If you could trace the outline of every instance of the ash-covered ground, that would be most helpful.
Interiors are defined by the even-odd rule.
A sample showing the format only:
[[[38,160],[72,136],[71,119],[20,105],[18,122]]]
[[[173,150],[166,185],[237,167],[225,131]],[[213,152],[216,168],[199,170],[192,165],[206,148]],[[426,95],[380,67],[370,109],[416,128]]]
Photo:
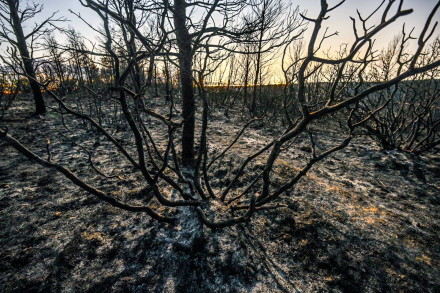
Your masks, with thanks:
[[[159,223],[145,215],[123,211],[109,206],[78,188],[62,176],[27,160],[10,147],[0,143],[0,292],[336,292],[440,292],[440,155],[415,156],[395,151],[382,151],[373,143],[362,138],[354,140],[348,147],[315,166],[299,184],[280,199],[284,207],[255,214],[251,222],[215,231],[201,226],[192,208],[182,208],[177,226]],[[139,176],[133,175],[132,168],[113,151],[109,151],[105,140],[97,139],[96,131],[79,125],[83,122],[70,118],[66,125],[80,130],[69,133],[70,140],[59,133],[67,134],[57,114],[50,112],[44,117],[29,117],[31,104],[19,102],[10,110],[15,120],[0,121],[0,127],[8,126],[10,134],[44,157],[47,137],[51,140],[53,160],[75,171],[81,178],[106,190],[112,190],[116,197],[126,194],[124,200],[136,202],[140,194],[126,191],[139,188]],[[274,131],[259,125],[250,128],[231,150],[231,154],[213,169],[213,188],[220,188],[229,180],[229,166],[238,162],[269,140]],[[210,151],[220,150],[227,146],[244,123],[236,119],[225,119],[219,111],[210,118],[209,141]],[[273,181],[287,179],[311,155],[305,141],[298,141],[287,150],[277,162]],[[93,160],[98,168],[117,177],[110,179],[102,177],[89,167],[87,155],[75,142],[94,150]],[[133,143],[126,128],[114,128],[113,133],[126,147]],[[334,132],[320,133],[320,144],[325,145],[341,138]],[[249,173],[261,171],[263,160],[256,162]]]

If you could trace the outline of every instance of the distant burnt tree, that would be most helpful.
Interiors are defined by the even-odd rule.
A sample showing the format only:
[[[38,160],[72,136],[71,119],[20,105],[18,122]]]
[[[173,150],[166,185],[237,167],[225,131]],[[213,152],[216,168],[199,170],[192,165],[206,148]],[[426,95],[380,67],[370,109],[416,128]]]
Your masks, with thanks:
[[[367,134],[376,139],[384,149],[396,149],[418,154],[429,151],[439,151],[440,139],[440,70],[436,69],[416,75],[399,83],[392,87],[380,92],[361,102],[359,106],[363,112],[368,112],[380,106],[382,109],[374,115],[363,126]],[[402,60],[401,56],[407,56],[402,42],[409,36],[404,35],[400,38],[395,39],[380,57],[380,62],[371,73],[372,77],[378,80],[384,79],[388,80],[393,71],[400,70],[399,62],[407,63],[411,60]],[[421,55],[418,66],[422,66],[437,60],[440,56],[440,40],[438,36],[434,41]]]
[[[40,86],[36,79],[36,74],[33,50],[36,42],[40,37],[53,31],[54,27],[49,27],[55,22],[65,20],[61,18],[55,18],[55,13],[40,23],[36,23],[30,31],[26,32],[23,27],[23,23],[32,19],[43,10],[43,5],[34,3],[30,4],[27,2],[23,6],[23,1],[17,0],[0,0],[0,39],[8,42],[10,46],[8,50],[10,57],[20,60],[25,75],[29,77],[29,81],[35,101],[35,114],[45,114],[46,108]],[[16,64],[8,59],[4,54],[1,58],[5,64]]]
[[[16,98],[20,92],[22,87],[20,78],[12,69],[5,67],[0,67],[0,119],[3,119],[7,111],[11,106],[13,102]]]

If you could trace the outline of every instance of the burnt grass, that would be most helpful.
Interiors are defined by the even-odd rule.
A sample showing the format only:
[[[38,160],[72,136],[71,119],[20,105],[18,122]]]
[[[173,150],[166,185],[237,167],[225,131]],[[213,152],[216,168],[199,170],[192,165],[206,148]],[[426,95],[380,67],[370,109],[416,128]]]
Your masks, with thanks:
[[[251,222],[224,229],[213,230],[200,226],[191,208],[182,209],[178,226],[162,225],[145,215],[118,210],[82,191],[62,176],[29,161],[5,144],[0,144],[0,292],[329,292],[440,292],[440,155],[413,156],[395,151],[382,151],[372,142],[360,137],[344,149],[314,167],[300,183],[281,198],[282,207],[258,213]],[[95,130],[81,126],[81,121],[70,118],[70,126],[77,126],[71,138],[94,150],[93,161],[102,171],[122,177],[109,179],[102,177],[90,168],[86,154],[73,142],[59,135],[55,130],[62,129],[59,116],[51,111],[44,117],[30,117],[31,101],[20,101],[10,110],[13,120],[0,121],[0,128],[7,126],[12,135],[44,157],[46,138],[51,138],[53,160],[68,167],[81,177],[105,190],[113,190],[115,196],[134,203],[142,197],[142,192],[125,192],[139,187],[139,177],[132,174],[132,168],[113,151],[108,151],[105,139],[97,139]],[[213,185],[216,189],[227,183],[231,174],[228,168],[269,139],[274,131],[262,125],[255,125],[246,131],[246,135],[231,149],[233,153],[212,170]],[[239,130],[242,121],[224,118],[220,112],[211,117],[209,149],[213,152],[224,148]],[[273,180],[285,181],[311,154],[306,142],[299,140],[278,160]],[[325,145],[339,139],[336,132],[321,130],[319,143]],[[125,127],[114,129],[114,133],[126,147],[133,143]],[[248,177],[261,170],[263,159],[252,166]]]

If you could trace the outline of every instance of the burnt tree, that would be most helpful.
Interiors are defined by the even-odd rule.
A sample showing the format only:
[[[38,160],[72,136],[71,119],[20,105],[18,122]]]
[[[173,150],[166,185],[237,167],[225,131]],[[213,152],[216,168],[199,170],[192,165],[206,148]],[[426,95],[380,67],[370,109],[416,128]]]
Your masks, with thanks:
[[[65,20],[61,18],[55,19],[55,13],[41,23],[35,24],[33,28],[29,33],[25,33],[23,26],[24,22],[33,18],[43,10],[43,6],[39,4],[28,4],[22,9],[20,0],[0,0],[0,24],[2,28],[0,32],[0,39],[4,39],[11,45],[13,49],[9,51],[13,58],[17,57],[16,51],[18,50],[24,73],[28,78],[35,102],[35,114],[45,114],[46,108],[41,89],[36,79],[36,74],[33,56],[33,44],[36,39],[43,35],[52,32],[55,27],[48,28],[53,22]],[[3,56],[2,59],[5,63],[9,63]],[[27,44],[30,39],[31,45]]]

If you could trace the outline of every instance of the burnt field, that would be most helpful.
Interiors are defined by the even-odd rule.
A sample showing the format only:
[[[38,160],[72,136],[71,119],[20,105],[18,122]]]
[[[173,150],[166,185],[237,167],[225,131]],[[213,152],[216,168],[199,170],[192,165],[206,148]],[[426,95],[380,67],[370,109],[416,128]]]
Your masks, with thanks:
[[[182,207],[178,213],[176,226],[158,222],[145,215],[119,210],[81,190],[63,177],[28,160],[5,144],[0,144],[0,243],[0,292],[100,292],[104,291],[121,292],[303,292],[408,291],[435,292],[439,289],[440,257],[440,208],[440,155],[417,156],[397,151],[383,151],[373,142],[363,138],[352,141],[347,147],[314,166],[295,188],[282,195],[277,209],[263,210],[254,215],[251,222],[220,229],[210,229],[200,224],[192,207]],[[54,134],[53,130],[61,127],[62,121],[55,111],[43,117],[30,116],[28,103],[19,102],[11,110],[16,120],[0,123],[3,128],[7,125],[12,135],[45,156],[46,138],[51,139],[53,160],[70,168],[87,181],[102,186],[116,186],[113,195],[125,201],[136,202],[142,198],[140,180],[129,165],[108,149],[108,142],[98,140],[93,129],[80,128],[69,136],[93,149],[93,160],[100,170],[117,178],[104,178],[89,166],[87,153],[67,138]],[[214,189],[223,187],[233,174],[228,166],[245,158],[247,153],[259,148],[275,131],[260,124],[247,129],[245,135],[231,148],[230,153],[212,174]],[[224,118],[223,110],[213,111],[209,131],[209,151],[221,150],[230,142],[243,123],[238,117]],[[304,136],[286,151],[274,166],[274,181],[283,181],[298,169],[311,152]],[[331,144],[337,137],[336,133],[328,130],[319,134],[321,145]],[[125,127],[115,128],[113,134],[128,146],[131,140]],[[246,176],[251,178],[261,170],[264,163],[257,161]],[[67,126],[81,125],[81,120],[71,119]]]
[[[355,292],[440,292],[440,38],[439,29],[440,1],[386,1],[322,0],[318,1],[238,0],[92,0],[54,1],[0,0],[0,292]]]

